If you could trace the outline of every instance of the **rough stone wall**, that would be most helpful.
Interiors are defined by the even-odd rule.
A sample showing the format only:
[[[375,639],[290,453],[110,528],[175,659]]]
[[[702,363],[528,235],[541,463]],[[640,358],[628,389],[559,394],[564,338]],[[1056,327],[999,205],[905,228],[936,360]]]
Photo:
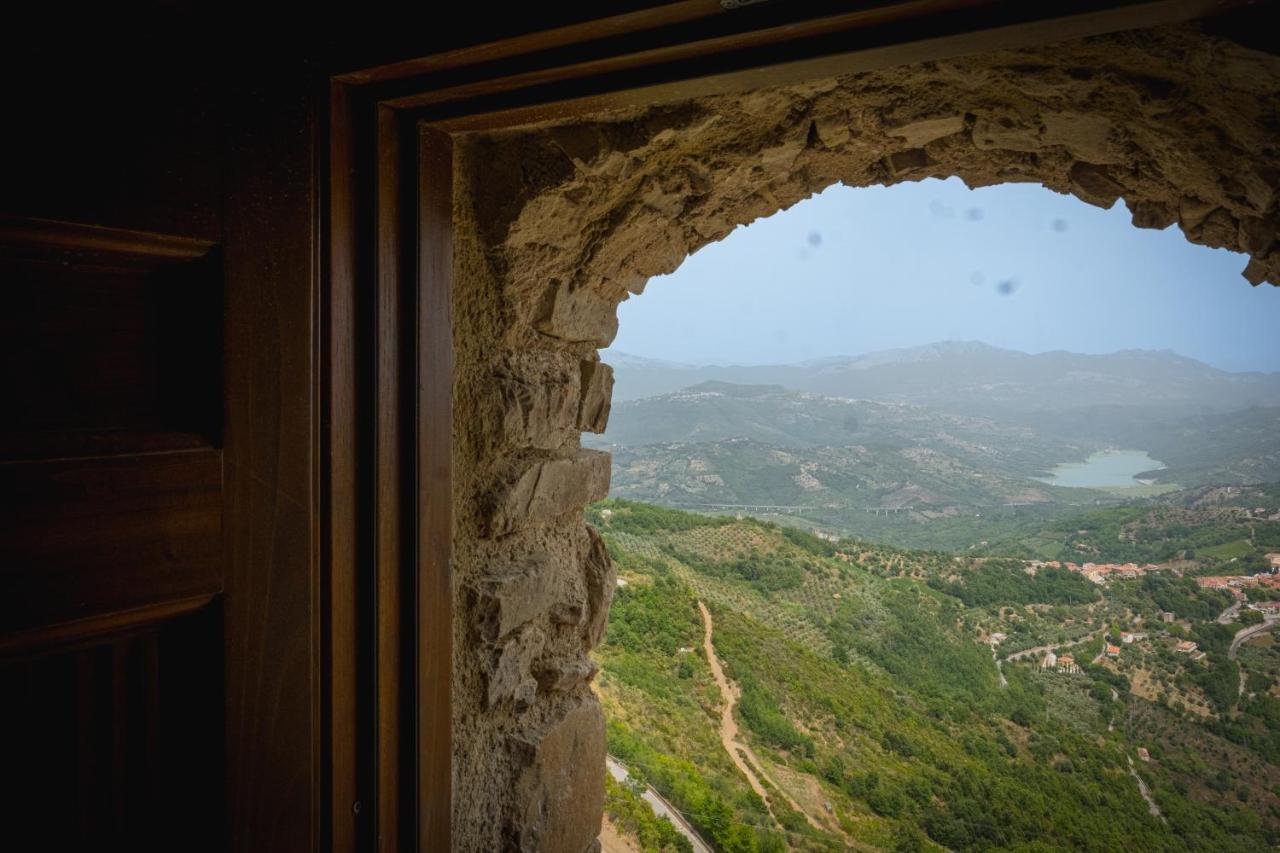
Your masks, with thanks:
[[[609,457],[580,447],[580,430],[604,430],[613,376],[595,353],[617,333],[616,306],[655,275],[672,271],[689,253],[760,216],[772,214],[836,182],[857,186],[958,175],[971,186],[1029,180],[1106,208],[1123,198],[1139,227],[1179,226],[1191,241],[1250,254],[1244,275],[1251,283],[1280,282],[1280,60],[1213,39],[1185,26],[1087,39],[1034,50],[1003,52],[604,116],[590,122],[468,138],[457,149],[455,462],[456,473],[455,834],[460,849],[583,851],[595,844],[603,794],[603,719],[590,685],[596,669],[586,654],[601,638],[615,579],[602,543],[582,519],[582,506],[608,493]]]

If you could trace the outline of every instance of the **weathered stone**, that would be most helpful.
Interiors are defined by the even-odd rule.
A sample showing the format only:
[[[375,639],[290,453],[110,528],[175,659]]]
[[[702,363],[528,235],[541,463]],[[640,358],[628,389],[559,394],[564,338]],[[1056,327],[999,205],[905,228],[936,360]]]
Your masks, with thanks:
[[[1243,188],[1245,198],[1255,211],[1260,213],[1269,210],[1276,197],[1277,187],[1280,187],[1280,167],[1273,165],[1262,165],[1256,172],[1253,168],[1243,170],[1238,174],[1238,178]]]
[[[1187,196],[1181,199],[1179,206],[1179,224],[1184,231],[1189,233],[1198,227],[1211,212],[1215,209],[1217,205],[1199,198]]]
[[[581,508],[587,504],[607,497],[610,480],[610,455],[602,451],[582,449],[569,458],[531,462],[502,493],[489,520],[489,535],[494,536],[503,535]]]
[[[602,537],[593,527],[587,525],[588,542],[583,564],[587,593],[587,618],[584,637],[587,648],[594,648],[602,641],[607,624],[608,613],[616,584],[616,572]]]
[[[517,567],[486,576],[475,584],[480,600],[478,617],[482,637],[490,642],[498,641],[558,604],[556,600],[556,572],[550,556],[543,554],[531,554]]]
[[[999,149],[1026,152],[1036,151],[1043,147],[1038,126],[1027,126],[1016,123],[1007,118],[995,120],[984,118],[977,118],[972,129],[972,138],[974,146],[981,150]]]
[[[836,148],[848,142],[852,135],[848,116],[844,112],[833,114],[826,114],[814,117],[813,122],[814,130],[823,146],[829,148]]]
[[[1257,286],[1267,280],[1268,271],[1266,265],[1256,259],[1250,259],[1242,273],[1243,277],[1253,286]]]
[[[885,158],[886,165],[893,176],[898,177],[915,170],[926,168],[931,162],[928,153],[923,149],[918,148],[892,153]]]
[[[1139,201],[1127,205],[1132,215],[1132,223],[1135,227],[1162,230],[1177,221],[1177,215],[1171,208],[1158,202],[1146,201]]]
[[[1276,227],[1274,223],[1265,219],[1249,217],[1242,219],[1239,223],[1238,243],[1247,252],[1255,256],[1265,256],[1276,240]]]
[[[580,366],[580,393],[577,425],[580,429],[599,434],[605,432],[609,417],[614,380],[612,367],[599,361],[583,361]]]
[[[550,617],[553,624],[561,626],[577,626],[582,624],[585,614],[585,603],[581,601],[561,601],[553,605],[550,611]]]
[[[516,785],[517,823],[513,833],[521,851],[584,851],[590,848],[600,832],[604,801],[605,745],[603,713],[594,697],[589,695],[545,731],[515,738],[512,742],[513,759],[521,771]]]
[[[587,287],[572,287],[566,282],[553,282],[546,291],[532,323],[538,331],[555,338],[572,342],[589,342],[598,347],[607,347],[616,335],[618,325],[616,309],[617,298]]]
[[[1076,196],[1089,203],[1105,209],[1111,207],[1123,192],[1123,187],[1109,176],[1104,167],[1084,162],[1077,162],[1071,168],[1069,178],[1072,191]]]
[[[1193,234],[1188,235],[1191,241],[1217,248],[1230,246],[1237,238],[1239,231],[1239,226],[1234,217],[1227,210],[1219,208],[1210,213],[1203,221]]]
[[[1123,162],[1123,158],[1117,146],[1112,143],[1113,126],[1111,120],[1105,116],[1083,113],[1055,113],[1043,115],[1044,130],[1041,138],[1044,145],[1058,145],[1064,147],[1077,159],[1091,163],[1104,164],[1117,164]]]
[[[964,129],[965,124],[964,115],[951,115],[915,121],[886,130],[890,135],[904,139],[909,146],[919,148],[938,139],[958,133]]]
[[[531,671],[534,660],[542,653],[546,639],[545,634],[535,626],[528,626],[510,638],[501,646],[489,678],[487,696],[488,707],[492,708],[502,702],[512,700],[519,707],[527,707],[536,696],[537,682]]]
[[[566,662],[561,662],[538,669],[535,675],[541,690],[566,691],[583,684],[589,683],[599,671],[599,666],[592,660],[583,658]]]
[[[520,447],[532,447],[542,449],[556,449],[568,442],[575,434],[577,390],[569,383],[533,384],[510,378],[501,378],[496,383],[504,432],[513,446]]]

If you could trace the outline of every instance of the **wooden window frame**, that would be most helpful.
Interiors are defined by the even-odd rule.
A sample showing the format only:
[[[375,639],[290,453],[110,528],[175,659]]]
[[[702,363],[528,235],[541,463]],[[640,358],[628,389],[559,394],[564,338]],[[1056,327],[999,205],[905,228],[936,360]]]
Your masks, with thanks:
[[[1152,2],[1010,2],[1006,0],[892,0],[841,11],[831,4],[793,3],[725,10],[716,0],[682,0],[657,7],[444,53],[328,75],[327,165],[319,231],[325,243],[321,322],[323,579],[321,598],[326,681],[321,711],[325,761],[321,769],[322,847],[333,849],[440,851],[451,848],[452,470],[452,152],[454,136],[580,118],[608,110],[706,96],[1182,21],[1247,5],[1236,0],[1156,0]]]

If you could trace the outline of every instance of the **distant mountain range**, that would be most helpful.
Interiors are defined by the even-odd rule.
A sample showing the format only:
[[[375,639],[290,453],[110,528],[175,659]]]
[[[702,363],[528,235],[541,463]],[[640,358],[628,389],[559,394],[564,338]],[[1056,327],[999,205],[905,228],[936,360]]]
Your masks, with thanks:
[[[1028,513],[1049,518],[1080,504],[1132,500],[1140,491],[1116,493],[1050,486],[1040,479],[1058,463],[1079,461],[1104,448],[1142,449],[1167,467],[1141,475],[1165,488],[1280,481],[1280,374],[1229,373],[1169,352],[1125,351],[1103,356],[1059,352],[1029,355],[979,344],[947,342],[923,347],[780,366],[695,367],[608,353],[616,372],[616,399],[607,434],[583,439],[614,454],[613,495],[689,508],[775,507],[768,513],[800,518],[850,533],[915,547],[959,547],[984,539]],[[658,393],[636,398],[637,389]]]
[[[984,415],[1013,415],[1113,406],[1159,407],[1165,416],[1230,411],[1257,406],[1280,405],[1280,373],[1230,373],[1169,351],[1125,350],[1102,356],[1059,351],[1029,354],[973,342],[948,341],[915,347],[780,365],[730,366],[698,366],[644,358],[619,352],[605,353],[605,359],[615,367],[615,400],[620,402],[673,392],[710,380],[752,385],[771,384],[835,397],[928,405],[955,412]]]
[[[616,404],[604,440],[591,443],[631,447],[665,444],[691,445],[736,440],[794,450],[823,447],[876,449],[894,451],[918,447],[935,447],[965,464],[1025,477],[1044,475],[1055,461],[1085,457],[1102,446],[1101,441],[1080,442],[1058,437],[1047,437],[1032,428],[977,416],[951,413],[923,405],[850,399],[791,390],[778,385],[745,385],[710,380],[676,392]]]

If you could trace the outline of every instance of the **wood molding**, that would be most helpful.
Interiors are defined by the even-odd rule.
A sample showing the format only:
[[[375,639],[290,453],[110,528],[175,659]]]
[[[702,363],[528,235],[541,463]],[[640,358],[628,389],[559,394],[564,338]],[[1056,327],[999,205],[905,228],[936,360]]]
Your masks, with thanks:
[[[150,627],[198,610],[206,606],[216,598],[215,593],[201,595],[153,604],[133,609],[53,625],[14,634],[0,635],[0,658],[7,659],[36,651],[42,654],[54,653],[69,645],[100,640],[104,638]]]
[[[2,216],[0,220],[0,246],[16,246],[64,252],[89,252],[136,256],[157,259],[191,260],[203,257],[215,248],[216,244],[207,241],[152,232],[146,232],[51,220]]]
[[[419,143],[417,306],[417,390],[416,423],[418,536],[416,560],[417,790],[418,850],[451,849],[452,767],[451,720],[453,608],[452,561],[453,514],[452,455],[453,334],[452,330],[453,146],[449,134],[423,126]]]

